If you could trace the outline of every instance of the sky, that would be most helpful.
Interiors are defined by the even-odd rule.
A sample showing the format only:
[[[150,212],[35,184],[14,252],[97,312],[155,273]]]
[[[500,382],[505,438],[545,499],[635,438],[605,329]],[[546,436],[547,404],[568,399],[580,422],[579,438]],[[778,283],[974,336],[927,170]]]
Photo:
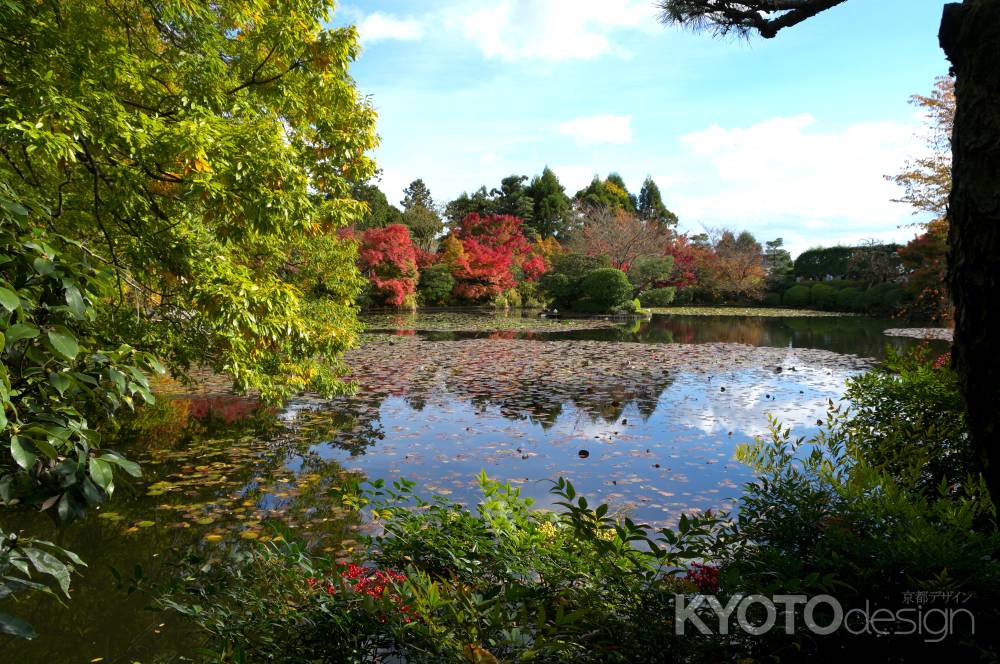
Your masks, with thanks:
[[[422,177],[438,204],[484,185],[491,189],[509,174],[536,175],[547,165],[558,174],[570,197],[596,174],[620,173],[634,194],[648,175],[659,185],[666,205],[680,217],[680,229],[693,233],[724,227],[750,230],[761,242],[781,237],[793,255],[813,246],[856,243],[861,240],[907,241],[916,234],[911,208],[891,200],[902,193],[884,178],[924,151],[919,111],[907,102],[913,93],[929,94],[936,76],[947,74],[947,64],[936,40],[942,0],[850,0],[770,39],[719,38],[659,23],[651,0],[355,0],[337,4],[333,25],[356,24],[364,50],[351,70],[359,88],[377,107],[380,146],[373,155],[382,171],[381,187],[392,203],[400,201],[405,184]]]

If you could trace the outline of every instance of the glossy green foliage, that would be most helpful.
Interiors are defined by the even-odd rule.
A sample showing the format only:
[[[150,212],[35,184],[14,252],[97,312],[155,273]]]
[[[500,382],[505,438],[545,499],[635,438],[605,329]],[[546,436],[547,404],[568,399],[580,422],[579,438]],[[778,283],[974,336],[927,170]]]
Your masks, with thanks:
[[[47,541],[19,537],[0,528],[0,601],[27,592],[43,592],[57,597],[61,595],[68,599],[71,577],[77,566],[86,566],[75,554]],[[7,635],[32,640],[37,634],[34,628],[24,620],[0,611],[0,635]]]
[[[112,450],[101,449],[101,430],[117,410],[153,400],[145,372],[162,370],[152,356],[102,335],[102,317],[109,314],[96,306],[111,295],[115,282],[112,271],[90,260],[80,243],[54,233],[39,224],[6,186],[0,184],[0,379],[0,506],[28,505],[51,513],[57,520],[68,521],[81,516],[85,509],[104,502],[113,492],[120,472],[139,477],[139,466]],[[51,545],[21,542],[0,532],[0,598],[18,592],[46,588],[29,577],[30,569],[55,576],[66,593],[74,557]],[[0,632],[29,637],[31,631],[19,620],[0,614]]]

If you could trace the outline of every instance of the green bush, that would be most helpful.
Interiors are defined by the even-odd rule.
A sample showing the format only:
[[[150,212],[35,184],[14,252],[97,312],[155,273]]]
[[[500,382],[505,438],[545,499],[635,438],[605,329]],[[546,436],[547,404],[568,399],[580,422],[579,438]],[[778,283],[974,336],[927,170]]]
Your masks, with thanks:
[[[851,288],[864,289],[866,285],[864,281],[850,280],[836,280],[826,281],[823,283],[839,291],[846,288]]]
[[[574,304],[574,308],[592,311],[609,311],[627,301],[632,300],[632,286],[627,277],[622,271],[615,268],[600,268],[587,273],[584,277],[581,284],[582,301]]]
[[[368,539],[368,558],[351,567],[309,554],[300,546],[285,543],[262,546],[247,557],[211,567],[192,559],[192,573],[161,604],[189,617],[210,636],[223,661],[275,663],[404,661],[411,663],[521,661],[554,662],[612,662],[697,661],[698,637],[675,637],[671,621],[675,592],[694,592],[698,587],[679,576],[690,560],[708,556],[716,516],[682,517],[682,532],[656,532],[610,514],[607,504],[592,508],[564,479],[554,483],[552,493],[558,512],[538,511],[509,484],[502,485],[481,475],[482,501],[471,510],[440,497],[428,503],[412,493],[413,483],[400,479],[387,488],[381,481],[348,502],[365,505],[381,515],[382,535]]]
[[[638,297],[642,307],[664,307],[669,305],[674,301],[676,290],[674,287],[665,287],[648,290],[643,292]]]
[[[851,287],[845,287],[837,292],[836,299],[836,307],[838,310],[855,312],[863,310],[864,302],[863,292],[859,288]]]
[[[694,288],[689,286],[687,287],[682,287],[677,289],[675,296],[674,304],[681,305],[688,305],[693,303],[694,299]]]
[[[785,291],[782,300],[783,306],[796,307],[804,307],[809,305],[810,301],[810,291],[809,287],[802,285],[797,285]]]
[[[774,420],[767,436],[739,449],[737,457],[753,467],[757,479],[746,486],[735,522],[725,537],[730,543],[720,561],[724,592],[752,594],[833,594],[845,610],[868,605],[901,608],[906,593],[918,589],[928,591],[960,591],[981,599],[966,605],[976,618],[976,637],[963,625],[948,637],[948,651],[972,660],[994,661],[982,633],[984,623],[996,627],[1000,614],[993,600],[1000,589],[1000,563],[994,555],[1000,543],[994,510],[980,478],[960,490],[925,491],[868,463],[857,443],[868,438],[867,423],[831,406],[825,425],[818,434],[808,439],[794,438]],[[866,661],[925,661],[928,643],[921,639],[890,635],[884,639],[854,635],[842,630],[818,640],[797,621],[798,633],[791,637],[773,631],[749,645],[748,655],[759,661],[778,648],[795,648],[795,661],[847,661],[847,657],[859,657]],[[816,623],[828,625],[831,616],[816,614]],[[876,433],[869,442],[876,446],[887,439]],[[891,411],[892,400],[880,404]],[[881,414],[893,420],[894,412]]]
[[[907,296],[905,290],[897,284],[887,282],[874,285],[867,290],[864,295],[864,308],[868,311],[873,313],[890,314],[894,313],[903,305]]]
[[[543,294],[556,308],[563,309],[573,308],[582,297],[582,282],[586,275],[593,270],[604,268],[610,268],[610,260],[605,256],[592,256],[570,253],[561,255],[555,258],[551,270],[542,275],[539,279],[539,285]]]
[[[782,306],[782,297],[781,293],[774,292],[770,292],[765,294],[763,300],[763,304],[768,307],[778,307]]]
[[[821,309],[833,309],[836,303],[837,289],[822,283],[812,285],[810,289],[810,303],[814,306]]]
[[[963,401],[959,392],[955,373],[950,369],[947,355],[935,362],[925,347],[903,354],[896,353],[889,347],[885,365],[849,380],[846,396],[852,403],[854,411],[850,426],[854,433],[857,452],[865,462],[888,473],[901,483],[934,492],[942,482],[968,484],[968,476],[976,474],[976,459],[969,441]]]
[[[419,273],[418,292],[422,305],[441,305],[446,304],[450,297],[455,284],[455,280],[446,264],[435,264],[425,268]]]

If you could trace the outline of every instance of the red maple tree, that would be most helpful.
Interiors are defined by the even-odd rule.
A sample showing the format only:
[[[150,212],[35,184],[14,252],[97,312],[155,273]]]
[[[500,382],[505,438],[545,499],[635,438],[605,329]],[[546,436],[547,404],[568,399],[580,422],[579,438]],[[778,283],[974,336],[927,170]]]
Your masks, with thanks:
[[[526,277],[535,278],[546,270],[543,258],[530,255],[532,246],[523,235],[520,218],[509,215],[481,215],[473,213],[466,216],[452,232],[452,237],[462,245],[460,251],[451,241],[446,248],[443,257],[449,264],[456,282],[454,293],[460,297],[470,300],[483,300],[500,294],[516,285],[514,268],[520,266]]]
[[[399,224],[395,224],[381,228],[372,228],[365,231],[362,236],[359,248],[359,259],[362,271],[368,277],[376,292],[387,305],[399,307],[415,292],[418,275],[417,262],[417,255],[407,227]]]

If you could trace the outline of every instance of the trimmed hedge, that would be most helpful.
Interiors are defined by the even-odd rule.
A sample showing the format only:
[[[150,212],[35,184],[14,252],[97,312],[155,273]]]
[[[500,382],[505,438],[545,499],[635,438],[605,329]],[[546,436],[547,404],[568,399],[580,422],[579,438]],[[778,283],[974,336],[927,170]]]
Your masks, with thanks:
[[[905,290],[897,284],[893,283],[881,283],[873,286],[866,291],[864,295],[864,306],[866,310],[878,313],[893,313],[903,304],[907,296]]]
[[[815,306],[822,309],[833,309],[836,303],[837,291],[836,289],[823,283],[819,283],[812,286],[810,290],[810,303]]]
[[[791,307],[802,307],[807,306],[810,302],[810,288],[803,285],[796,285],[787,290],[784,294],[782,301],[783,305]]]
[[[581,283],[581,290],[584,301],[580,303],[585,310],[592,311],[608,311],[621,304],[632,299],[632,285],[623,271],[613,268],[601,268],[588,272]]]
[[[766,293],[763,299],[763,305],[770,307],[780,307],[782,304],[782,297],[781,293],[775,292]]]
[[[675,287],[664,287],[647,290],[639,294],[639,300],[642,307],[658,307],[667,306],[674,302],[676,291]]]
[[[836,309],[841,310],[855,312],[864,310],[864,293],[860,288],[848,287],[842,289],[837,292],[836,303]]]

